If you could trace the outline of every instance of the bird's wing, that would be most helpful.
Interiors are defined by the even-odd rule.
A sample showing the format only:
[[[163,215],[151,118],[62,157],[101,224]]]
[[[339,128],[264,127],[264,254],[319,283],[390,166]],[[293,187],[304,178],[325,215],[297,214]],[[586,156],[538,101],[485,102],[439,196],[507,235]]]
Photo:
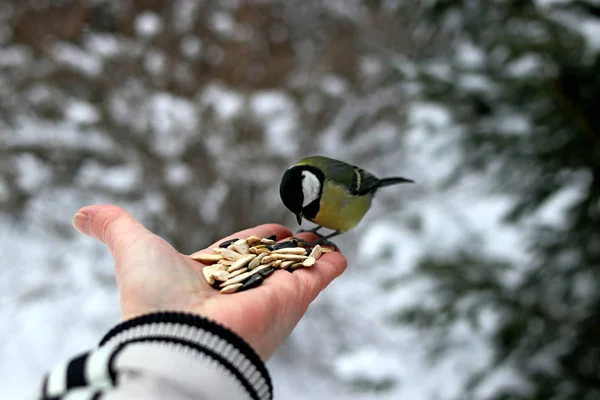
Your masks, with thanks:
[[[353,195],[362,195],[367,193],[376,186],[379,179],[375,176],[359,167],[336,160],[330,160],[329,175],[330,179],[343,185],[348,183],[348,190]]]

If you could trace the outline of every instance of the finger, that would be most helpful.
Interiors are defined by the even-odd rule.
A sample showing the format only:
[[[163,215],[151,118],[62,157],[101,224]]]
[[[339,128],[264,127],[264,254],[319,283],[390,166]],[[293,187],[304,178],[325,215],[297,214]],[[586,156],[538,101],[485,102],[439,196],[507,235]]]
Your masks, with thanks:
[[[313,301],[333,280],[341,275],[345,271],[347,264],[345,257],[337,252],[332,252],[322,255],[312,268],[301,268],[294,271],[293,274],[299,283],[300,295],[303,300],[309,303]]]
[[[152,235],[145,227],[130,214],[122,208],[111,205],[94,205],[81,208],[76,214],[73,219],[73,225],[79,232],[97,239],[106,244],[115,258],[121,253],[131,247],[131,245],[142,237]]]
[[[221,242],[231,239],[236,238],[246,238],[250,236],[257,236],[262,238],[267,237],[274,235],[276,236],[276,240],[280,240],[287,237],[290,237],[292,234],[288,229],[281,225],[277,224],[264,224],[255,227],[240,231],[236,233],[230,235],[216,242],[209,246],[205,249],[200,250],[192,254],[193,255],[203,253],[210,252],[213,247],[217,247]]]

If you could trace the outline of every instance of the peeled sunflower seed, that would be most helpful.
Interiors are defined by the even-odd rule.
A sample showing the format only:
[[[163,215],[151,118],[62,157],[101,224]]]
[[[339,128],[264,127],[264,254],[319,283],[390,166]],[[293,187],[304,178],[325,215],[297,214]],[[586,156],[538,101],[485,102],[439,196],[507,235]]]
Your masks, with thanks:
[[[321,255],[323,250],[321,246],[317,244],[310,253],[309,258],[314,258],[315,260],[319,258]]]
[[[274,261],[272,265],[274,267],[280,267],[283,261],[284,260],[279,259],[275,261]]]
[[[253,246],[261,242],[261,238],[260,238],[257,236],[251,236],[247,238],[246,239],[247,243],[251,246]]]
[[[271,253],[271,256],[277,259],[300,261],[304,260],[308,257],[305,255],[289,254],[285,254]]]
[[[241,258],[243,257],[243,255],[234,251],[230,249],[224,248],[226,249],[220,249],[220,252],[223,257],[230,260],[236,261]]]
[[[306,255],[307,252],[306,249],[297,247],[290,247],[288,248],[284,248],[276,249],[271,253],[276,254],[285,254],[302,255]]]
[[[257,256],[253,254],[249,254],[244,256],[243,256],[234,262],[228,269],[229,272],[232,272],[246,266],[250,261],[257,257]]]
[[[206,281],[211,285],[213,285],[215,281],[214,277],[212,275],[214,268],[212,265],[208,265],[210,266],[205,266],[202,270],[202,272],[204,276]]]
[[[270,254],[270,250],[268,248],[264,247],[253,247],[249,249],[249,252],[253,254],[260,254],[265,253]]]
[[[229,274],[227,271],[221,270],[216,270],[212,272],[212,276],[214,279],[214,280],[223,282],[228,280],[229,276]]]
[[[282,269],[286,269],[290,267],[291,266],[297,262],[293,260],[290,261],[285,261],[280,264],[280,268]]]
[[[220,293],[225,294],[233,293],[237,291],[244,285],[242,283],[238,283],[236,284],[229,285],[220,290]]]
[[[242,274],[248,271],[248,268],[244,267],[232,272],[229,273],[229,278],[227,279],[230,279]]]
[[[242,239],[241,239],[239,240],[238,240],[232,244],[233,250],[234,250],[241,254],[248,254],[249,250],[249,245],[246,240]]]
[[[276,239],[267,238],[263,238],[262,240],[261,238],[261,243],[268,245],[274,245],[276,243],[275,240]]]
[[[268,253],[264,252],[257,255],[254,259],[250,261],[248,265],[248,269],[253,269],[259,266],[261,263],[262,258],[266,257]]]
[[[218,264],[221,265],[225,266],[229,266],[233,265],[234,261],[225,259],[224,258],[220,260],[219,259]]]
[[[303,261],[302,264],[305,267],[311,267],[315,264],[316,260],[316,259],[312,257],[309,257]]]
[[[201,262],[201,263],[210,264],[217,262],[223,258],[224,257],[220,254],[198,253],[200,254],[192,254],[190,257],[195,260]]]
[[[233,284],[243,282],[243,281],[254,273],[253,271],[249,271],[241,274],[233,278],[227,279],[227,280],[218,286],[223,287]]]

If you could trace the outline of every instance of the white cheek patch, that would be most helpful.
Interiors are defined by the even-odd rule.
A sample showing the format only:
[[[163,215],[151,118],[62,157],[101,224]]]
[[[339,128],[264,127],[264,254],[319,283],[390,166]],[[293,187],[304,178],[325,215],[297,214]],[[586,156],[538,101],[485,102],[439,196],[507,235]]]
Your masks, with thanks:
[[[312,173],[308,171],[302,171],[302,181],[303,201],[302,206],[303,208],[307,206],[314,201],[318,199],[321,186],[319,179]]]

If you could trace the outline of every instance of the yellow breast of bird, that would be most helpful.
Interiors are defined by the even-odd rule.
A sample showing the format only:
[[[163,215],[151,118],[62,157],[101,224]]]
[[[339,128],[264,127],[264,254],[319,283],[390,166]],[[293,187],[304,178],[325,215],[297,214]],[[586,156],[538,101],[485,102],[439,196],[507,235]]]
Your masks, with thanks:
[[[346,190],[341,186],[331,182],[324,186],[320,204],[320,208],[318,213],[311,221],[325,228],[343,232],[355,227],[361,220],[368,210],[371,204],[371,195],[357,196],[350,196]]]

